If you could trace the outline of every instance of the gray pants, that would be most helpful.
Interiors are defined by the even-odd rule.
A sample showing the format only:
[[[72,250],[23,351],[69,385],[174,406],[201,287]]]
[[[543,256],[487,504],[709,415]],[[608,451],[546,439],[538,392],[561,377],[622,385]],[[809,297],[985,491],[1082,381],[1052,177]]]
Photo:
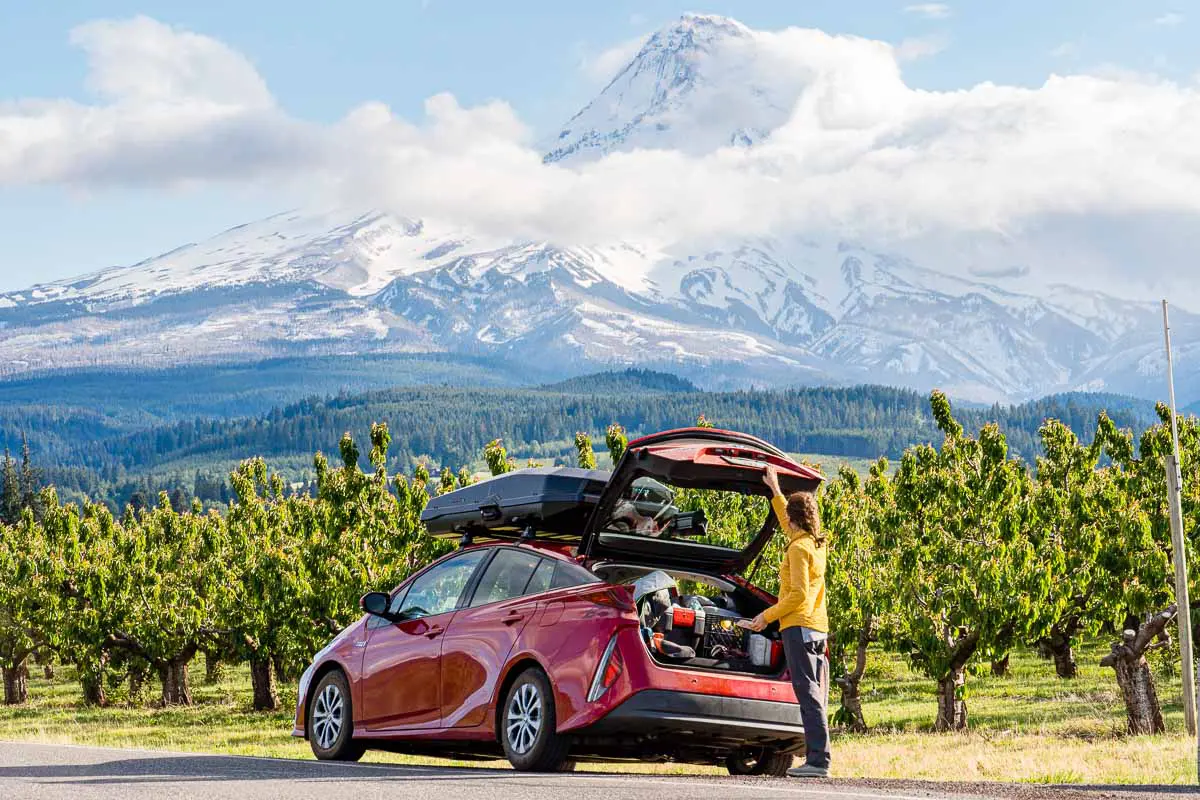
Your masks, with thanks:
[[[795,693],[799,703],[801,718],[804,727],[807,752],[807,763],[814,766],[829,767],[831,757],[826,706],[829,669],[825,641],[804,642],[802,628],[792,627],[782,631],[783,646]]]

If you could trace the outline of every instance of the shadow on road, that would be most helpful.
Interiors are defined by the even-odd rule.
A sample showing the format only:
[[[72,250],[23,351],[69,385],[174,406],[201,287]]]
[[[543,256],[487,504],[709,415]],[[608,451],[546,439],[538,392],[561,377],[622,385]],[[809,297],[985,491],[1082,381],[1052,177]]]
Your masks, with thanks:
[[[519,777],[517,773],[501,769],[478,768],[462,769],[373,764],[344,764],[310,761],[204,756],[130,758],[83,764],[43,764],[0,767],[0,781],[7,779],[41,780],[87,784],[114,784],[131,783],[278,780],[319,781],[326,780],[383,781],[412,780],[481,780]]]

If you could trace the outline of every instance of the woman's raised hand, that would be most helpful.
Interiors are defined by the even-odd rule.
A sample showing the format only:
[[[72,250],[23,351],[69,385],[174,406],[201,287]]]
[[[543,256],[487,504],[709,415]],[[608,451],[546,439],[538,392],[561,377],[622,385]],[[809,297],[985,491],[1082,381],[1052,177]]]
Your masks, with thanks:
[[[782,495],[782,491],[779,483],[777,471],[774,466],[767,465],[763,477],[764,482],[772,491],[776,495]]]

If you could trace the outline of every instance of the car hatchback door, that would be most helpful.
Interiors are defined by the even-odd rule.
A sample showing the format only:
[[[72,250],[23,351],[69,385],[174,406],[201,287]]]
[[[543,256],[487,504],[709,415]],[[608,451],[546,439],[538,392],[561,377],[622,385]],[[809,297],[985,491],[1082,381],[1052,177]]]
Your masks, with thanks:
[[[530,550],[506,547],[497,549],[494,556],[485,566],[468,605],[455,615],[444,638],[442,657],[442,727],[474,727],[484,722],[504,666],[523,629],[539,610],[537,596],[550,589],[555,562]]]
[[[437,727],[440,722],[441,653],[443,637],[476,570],[489,554],[485,549],[466,552],[437,563],[419,575],[394,595],[390,611],[402,618],[393,624],[381,620],[370,630],[363,661],[362,698],[364,728],[373,732]]]

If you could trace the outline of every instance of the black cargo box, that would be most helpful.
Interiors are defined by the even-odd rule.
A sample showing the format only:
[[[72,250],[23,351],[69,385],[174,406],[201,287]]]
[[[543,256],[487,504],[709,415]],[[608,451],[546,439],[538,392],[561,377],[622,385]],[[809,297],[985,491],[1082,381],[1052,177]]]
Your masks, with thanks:
[[[431,535],[441,538],[461,536],[466,533],[479,538],[516,538],[531,526],[538,538],[546,538],[578,541],[603,489],[611,476],[610,472],[569,467],[540,467],[514,471],[432,498],[422,513],[421,519]]]

